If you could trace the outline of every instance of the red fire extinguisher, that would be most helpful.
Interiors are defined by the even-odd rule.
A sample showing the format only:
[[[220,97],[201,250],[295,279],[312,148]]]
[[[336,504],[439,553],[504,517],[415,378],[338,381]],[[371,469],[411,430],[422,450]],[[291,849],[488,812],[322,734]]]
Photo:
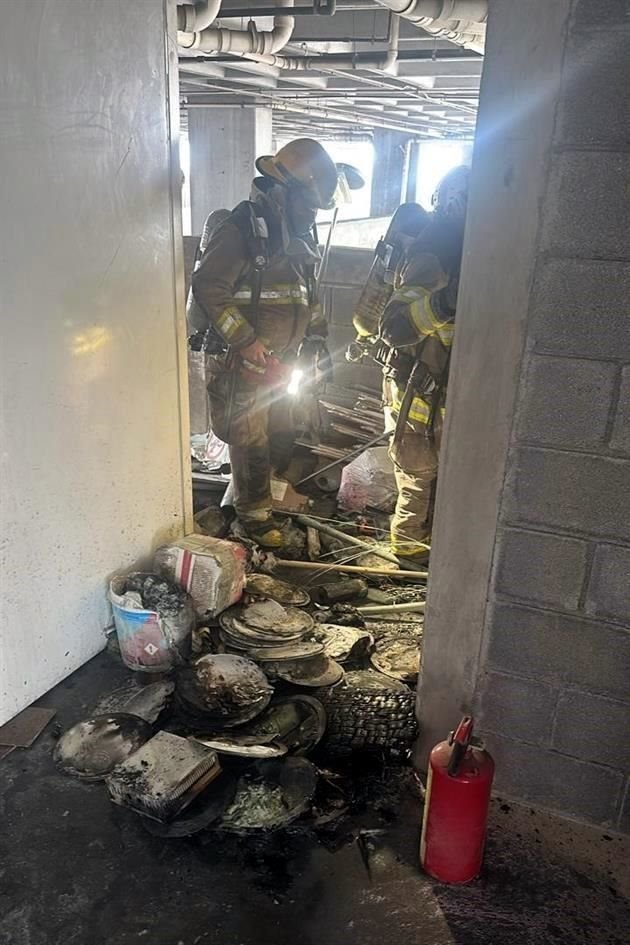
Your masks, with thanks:
[[[471,881],[479,874],[484,852],[489,804],[495,765],[493,760],[480,743],[473,740],[473,717],[464,717],[449,739],[436,745],[430,755],[420,852],[422,866],[428,874],[445,883],[459,884]]]

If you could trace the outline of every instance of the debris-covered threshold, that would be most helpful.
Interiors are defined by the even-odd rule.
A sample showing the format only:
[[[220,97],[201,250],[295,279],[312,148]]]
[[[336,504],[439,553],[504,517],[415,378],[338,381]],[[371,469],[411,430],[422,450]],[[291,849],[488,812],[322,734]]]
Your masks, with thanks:
[[[314,831],[324,843],[344,842],[353,813],[367,808],[393,818],[402,792],[419,790],[409,759],[416,733],[415,702],[427,572],[401,572],[386,549],[387,516],[350,513],[329,519],[312,513],[293,517],[305,535],[303,560],[282,562],[242,538],[197,534],[157,550],[151,571],[115,577],[109,589],[117,634],[112,641],[130,672],[127,685],[101,698],[92,715],[62,734],[54,749],[55,764],[72,778],[104,782],[112,802],[136,814],[149,833],[163,837],[185,837],[205,831],[259,840],[281,830]],[[226,520],[217,508],[197,517],[225,536]]]

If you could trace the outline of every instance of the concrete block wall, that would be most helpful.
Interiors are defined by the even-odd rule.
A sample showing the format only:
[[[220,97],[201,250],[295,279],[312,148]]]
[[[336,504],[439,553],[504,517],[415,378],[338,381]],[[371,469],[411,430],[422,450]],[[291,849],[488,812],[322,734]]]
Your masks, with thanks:
[[[627,3],[593,3],[573,2],[566,28],[566,43],[530,297],[522,365],[498,525],[484,637],[484,662],[478,678],[476,700],[482,726],[498,762],[498,787],[510,795],[612,828],[630,831],[630,751],[626,734],[630,720],[630,227],[630,55],[630,12]]]

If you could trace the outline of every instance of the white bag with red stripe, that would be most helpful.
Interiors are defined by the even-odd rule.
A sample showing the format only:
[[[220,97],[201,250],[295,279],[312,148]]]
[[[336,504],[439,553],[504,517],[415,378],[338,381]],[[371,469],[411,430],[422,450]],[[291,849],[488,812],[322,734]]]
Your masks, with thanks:
[[[175,581],[191,595],[198,618],[214,617],[239,600],[244,590],[246,578],[247,550],[236,542],[195,534],[157,550],[154,565],[157,572]]]

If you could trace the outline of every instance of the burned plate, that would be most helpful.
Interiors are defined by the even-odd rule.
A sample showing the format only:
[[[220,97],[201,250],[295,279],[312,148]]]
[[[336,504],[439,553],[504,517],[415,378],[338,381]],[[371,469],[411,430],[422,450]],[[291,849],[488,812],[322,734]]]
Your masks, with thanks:
[[[282,605],[289,605],[297,607],[307,606],[310,601],[310,595],[302,589],[264,574],[250,574],[247,578],[245,591],[250,596],[272,600]]]
[[[218,829],[239,834],[277,829],[288,826],[309,809],[317,787],[317,772],[314,766],[305,758],[288,757],[281,759],[275,759],[256,762],[239,779],[235,799],[217,825]]]
[[[191,732],[202,733],[209,730],[232,729],[244,724],[263,712],[267,706],[269,701],[268,696],[229,717],[214,715],[197,706],[193,703],[182,700],[180,695],[180,708]]]
[[[322,640],[326,655],[335,660],[342,663],[352,658],[358,658],[369,653],[374,644],[374,638],[367,630],[333,624],[321,624],[316,629],[315,634],[318,639]]]
[[[376,652],[371,655],[371,662],[375,669],[387,676],[409,683],[414,683],[417,679],[419,673],[420,653],[417,641],[409,640],[393,640],[386,644],[379,644]]]
[[[314,624],[313,618],[306,612],[297,608],[283,605],[273,600],[263,600],[232,610],[240,609],[240,613],[234,613],[239,621],[246,624],[248,628],[259,631],[277,633],[281,635],[304,634],[310,631]]]
[[[326,730],[327,718],[323,705],[316,699],[308,695],[297,694],[275,700],[263,714],[235,734],[198,735],[196,740],[220,753],[251,758],[280,757],[290,752],[296,755],[306,754],[320,742]]]
[[[219,616],[220,629],[233,639],[251,646],[277,645],[281,643],[301,640],[308,630],[278,633],[274,631],[263,631],[251,627],[233,613],[227,612]]]
[[[267,664],[275,675],[280,679],[298,686],[313,688],[324,688],[333,686],[339,683],[344,676],[344,669],[336,662],[323,654],[311,659],[287,663],[283,662]]]
[[[251,627],[241,620],[233,617],[231,633],[244,640],[255,641],[260,641],[261,646],[268,645],[277,645],[299,641],[305,636],[308,631],[303,630],[281,633],[276,633],[275,631],[261,630]]]
[[[239,725],[253,718],[265,709],[271,699],[273,689],[261,669],[252,661],[240,656],[229,654],[208,654],[197,659],[178,674],[177,691],[181,701],[198,716],[202,716],[222,727]]]
[[[355,689],[372,690],[388,690],[409,692],[409,688],[400,681],[392,677],[387,676],[376,670],[356,670],[345,674],[344,685]]]
[[[148,684],[138,691],[123,707],[123,712],[140,717],[150,723],[154,723],[168,706],[175,689],[175,683],[169,679]]]
[[[283,730],[281,736],[291,753],[297,756],[306,754],[319,744],[325,733],[327,722],[327,715],[323,705],[315,698],[301,694],[296,694],[285,698],[277,699],[264,716],[254,724],[264,725],[266,717],[274,710],[284,711],[288,708],[292,710],[299,719],[298,724],[288,730]]]
[[[269,736],[265,742],[253,735],[240,735],[235,733],[234,735],[223,734],[206,736],[202,735],[196,736],[196,740],[206,746],[214,749],[217,753],[247,758],[263,759],[281,757],[287,754],[289,748],[284,744],[274,740],[274,736]]]
[[[257,662],[282,662],[286,661],[291,662],[297,662],[315,657],[324,653],[324,644],[315,642],[297,642],[297,643],[278,646],[259,648],[253,648],[248,650],[248,655]]]
[[[82,721],[66,731],[56,744],[53,753],[53,758],[56,764],[63,772],[87,781],[104,780],[117,765],[123,762],[149,740],[153,733],[152,726],[146,721],[132,714],[120,713],[112,713]]]

